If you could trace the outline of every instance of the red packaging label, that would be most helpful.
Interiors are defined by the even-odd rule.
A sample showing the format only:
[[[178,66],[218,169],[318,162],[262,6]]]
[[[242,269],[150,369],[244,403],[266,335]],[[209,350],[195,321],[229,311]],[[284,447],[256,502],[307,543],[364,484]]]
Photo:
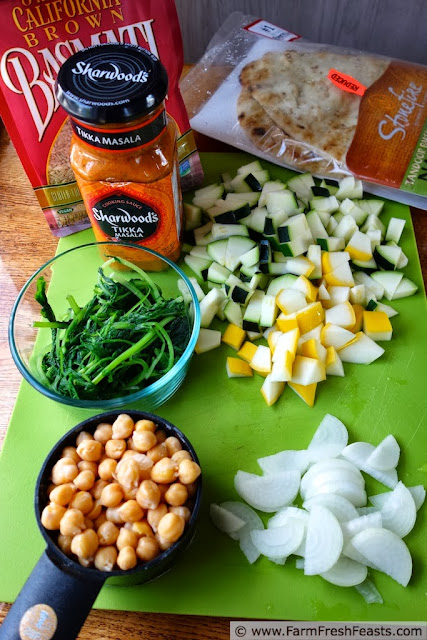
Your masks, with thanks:
[[[328,77],[335,86],[342,90],[362,96],[366,92],[366,87],[364,86],[351,76],[348,75],[334,69],[329,70]]]

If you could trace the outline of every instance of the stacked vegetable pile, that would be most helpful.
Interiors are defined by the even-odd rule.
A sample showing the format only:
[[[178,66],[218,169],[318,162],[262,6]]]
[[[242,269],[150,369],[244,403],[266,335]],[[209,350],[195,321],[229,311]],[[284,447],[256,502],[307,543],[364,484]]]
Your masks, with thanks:
[[[195,352],[203,353],[219,346],[222,341],[237,350],[237,357],[227,358],[226,369],[229,377],[251,377],[254,371],[265,377],[261,390],[267,404],[272,405],[281,395],[287,383],[308,405],[313,406],[318,383],[324,381],[327,375],[344,376],[343,362],[370,364],[385,352],[376,342],[391,340],[393,330],[390,320],[398,312],[380,300],[394,300],[414,294],[418,287],[401,272],[409,261],[399,244],[406,220],[391,218],[386,228],[379,218],[385,202],[377,199],[363,199],[362,183],[349,176],[340,181],[324,180],[317,187],[311,174],[297,175],[286,182],[273,181],[257,160],[239,168],[236,176],[222,175],[222,182],[196,190],[192,205],[185,205],[187,236],[194,243],[186,245],[185,261],[198,278],[191,278],[200,302],[201,312],[201,331]],[[223,334],[209,327],[215,316],[230,323]],[[263,337],[267,342],[253,343]],[[207,294],[202,287],[204,282],[207,286]]]
[[[377,446],[364,442],[348,443],[348,431],[341,421],[328,414],[323,419],[306,450],[283,451],[257,460],[263,475],[238,471],[235,476],[235,489],[245,503],[232,501],[211,505],[211,518],[217,527],[239,542],[242,551],[251,564],[261,555],[280,565],[287,563],[290,556],[297,556],[296,567],[304,570],[305,576],[319,575],[332,584],[345,587],[356,586],[369,602],[383,602],[368,576],[368,568],[382,571],[404,586],[408,585],[412,572],[412,559],[407,546],[402,539],[414,528],[417,511],[425,500],[425,490],[423,486],[406,487],[398,478],[396,469],[401,449],[391,434]],[[393,490],[368,497],[372,506],[367,506],[365,480],[361,471]],[[272,515],[268,520],[266,529],[255,509]],[[296,501],[301,502],[303,506],[296,506]]]

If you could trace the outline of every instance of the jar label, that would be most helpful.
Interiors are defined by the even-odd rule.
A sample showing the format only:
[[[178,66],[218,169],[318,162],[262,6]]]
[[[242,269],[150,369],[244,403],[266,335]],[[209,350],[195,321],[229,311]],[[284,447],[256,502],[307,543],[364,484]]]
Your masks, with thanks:
[[[160,221],[160,214],[152,205],[136,199],[124,193],[119,192],[102,198],[93,203],[91,207],[93,216],[100,229],[108,236],[124,242],[136,242],[147,239],[155,234],[158,228]]]
[[[159,114],[152,119],[137,127],[133,128],[102,129],[71,119],[71,124],[74,132],[80,140],[89,145],[100,149],[112,151],[125,151],[131,149],[138,149],[152,142],[164,131],[167,123],[165,109]]]

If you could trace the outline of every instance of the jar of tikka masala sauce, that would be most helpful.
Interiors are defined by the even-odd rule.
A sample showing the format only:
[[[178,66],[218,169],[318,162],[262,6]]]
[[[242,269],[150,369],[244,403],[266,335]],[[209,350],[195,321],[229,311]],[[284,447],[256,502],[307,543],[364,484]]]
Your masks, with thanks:
[[[73,131],[71,147],[71,162],[97,241],[112,240],[142,245],[156,251],[174,261],[178,259],[181,250],[182,202],[179,184],[179,168],[177,154],[177,129],[174,121],[167,115],[164,102],[168,85],[167,73],[160,61],[148,51],[135,45],[110,43],[93,46],[78,52],[65,61],[59,72],[57,82],[57,97],[60,104],[69,115]],[[144,261],[143,267],[154,270],[164,268],[165,264],[150,257],[150,262]]]

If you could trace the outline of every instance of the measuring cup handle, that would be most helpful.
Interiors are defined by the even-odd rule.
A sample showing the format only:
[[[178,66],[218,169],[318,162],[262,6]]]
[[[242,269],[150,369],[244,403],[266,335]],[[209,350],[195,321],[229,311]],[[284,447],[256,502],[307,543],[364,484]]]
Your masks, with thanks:
[[[58,567],[49,557],[45,551],[34,568],[0,628],[0,640],[75,640],[106,578],[101,575],[99,580],[88,579],[87,576],[80,577]]]

